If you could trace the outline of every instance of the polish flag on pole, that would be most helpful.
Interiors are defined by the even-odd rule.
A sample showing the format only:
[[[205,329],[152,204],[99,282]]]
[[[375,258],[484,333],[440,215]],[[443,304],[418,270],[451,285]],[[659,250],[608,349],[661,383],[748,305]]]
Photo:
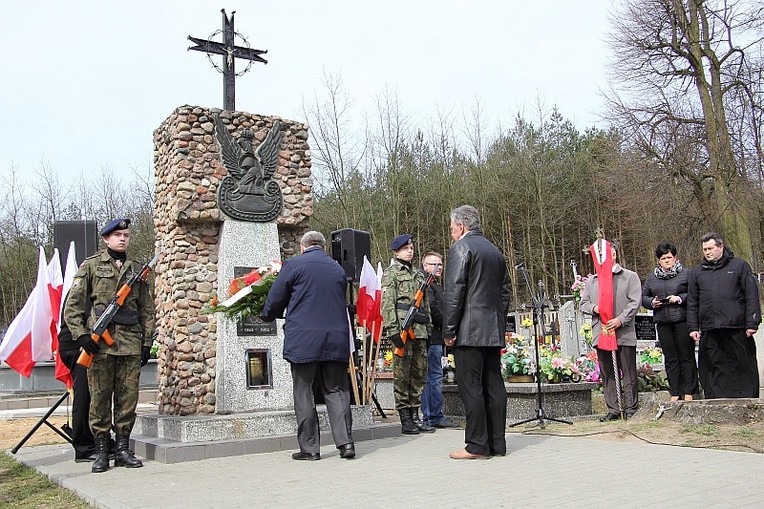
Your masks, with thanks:
[[[40,246],[38,261],[38,274],[36,284],[22,309],[10,325],[0,346],[0,361],[3,361],[16,371],[26,377],[30,375],[36,362],[51,360],[57,345],[58,321],[63,284],[57,252],[48,267],[45,262],[45,254]],[[57,359],[56,377],[71,388],[71,378],[65,366],[61,365],[65,372],[60,372]],[[51,272],[54,278],[51,282]]]
[[[36,362],[50,360],[52,356],[51,325],[52,315],[48,276],[43,248],[40,246],[39,253],[37,282],[21,311],[11,323],[0,346],[0,359],[16,371],[27,377],[31,374],[32,368]]]
[[[47,267],[48,281],[48,289],[50,297],[52,316],[52,322],[53,326],[51,329],[52,336],[57,340],[60,325],[63,284],[63,279],[58,249],[54,248],[52,257]]]
[[[55,334],[52,334],[52,348],[56,352],[55,363],[55,378],[65,384],[68,388],[72,388],[73,384],[73,380],[69,369],[63,362],[60,356],[58,337],[58,331],[60,331],[63,318],[63,305],[67,295],[72,286],[78,268],[76,260],[76,250],[74,241],[70,241],[65,270],[63,277],[62,279],[61,275],[58,252],[54,249],[54,258],[57,269],[57,277],[51,276],[51,282],[56,281],[60,281],[60,285],[56,287],[60,295],[58,308],[52,307],[54,319],[56,322]],[[55,263],[52,259],[51,263]]]
[[[381,310],[381,284],[374,271],[373,267],[365,256],[360,276],[358,298],[356,304],[356,309],[358,321],[368,329],[374,333],[374,341],[378,341],[381,336],[381,327],[382,323]]]
[[[76,274],[78,270],[78,265],[76,259],[76,250],[74,241],[71,241],[69,247],[63,280],[62,297],[62,302],[61,311],[59,315],[59,323],[61,322],[63,313],[63,303],[71,288]]]

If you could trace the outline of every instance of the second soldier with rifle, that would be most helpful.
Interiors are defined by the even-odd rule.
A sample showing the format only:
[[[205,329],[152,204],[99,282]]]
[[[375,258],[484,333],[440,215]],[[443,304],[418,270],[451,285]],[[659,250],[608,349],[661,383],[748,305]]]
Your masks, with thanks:
[[[106,225],[100,233],[107,249],[84,260],[76,275],[66,303],[64,317],[73,336],[85,354],[92,355],[92,364],[88,371],[88,384],[92,395],[88,421],[95,440],[96,456],[92,472],[103,472],[109,469],[109,439],[112,428],[116,434],[117,448],[114,465],[132,468],[142,467],[142,463],[129,448],[130,435],[136,419],[140,370],[148,361],[155,325],[155,312],[152,298],[145,276],[153,263],[143,267],[126,256],[130,238],[130,219],[115,219]],[[110,313],[116,304],[118,308],[108,323],[107,333],[100,337],[92,331],[102,313]]]
[[[413,235],[403,234],[394,238],[390,247],[396,257],[384,274],[382,280],[382,296],[381,311],[384,325],[383,335],[391,341],[396,350],[393,369],[395,406],[400,416],[403,434],[418,434],[422,432],[434,432],[435,428],[423,423],[419,415],[419,411],[427,368],[427,341],[430,324],[429,308],[425,296],[414,310],[412,328],[403,331],[404,321],[415,303],[417,292],[424,292],[427,282],[424,274],[412,265],[414,254]]]

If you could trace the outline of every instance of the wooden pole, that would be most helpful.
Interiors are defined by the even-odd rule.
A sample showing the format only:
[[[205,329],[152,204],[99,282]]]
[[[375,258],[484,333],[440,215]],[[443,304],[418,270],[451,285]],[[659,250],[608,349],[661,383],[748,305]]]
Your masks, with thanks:
[[[353,354],[351,352],[349,360],[349,372],[352,382],[352,386],[356,404],[361,404],[360,401],[358,384],[356,376],[356,368],[354,364],[353,358]]]
[[[376,376],[377,368],[377,360],[381,346],[381,339],[375,342],[374,339],[376,336],[376,331],[373,323],[371,332],[372,340],[372,350],[374,353],[371,360],[371,373],[370,378],[367,385],[368,395],[367,400],[371,401],[373,393]]]
[[[365,338],[365,330],[366,322],[365,320],[360,324],[362,328],[361,335],[361,344],[362,342],[361,350],[362,354],[361,359],[362,367],[361,365],[362,381],[363,391],[362,395],[361,404],[367,404],[365,396],[366,379],[368,375],[366,366],[367,360],[369,353],[367,350],[367,346]]]

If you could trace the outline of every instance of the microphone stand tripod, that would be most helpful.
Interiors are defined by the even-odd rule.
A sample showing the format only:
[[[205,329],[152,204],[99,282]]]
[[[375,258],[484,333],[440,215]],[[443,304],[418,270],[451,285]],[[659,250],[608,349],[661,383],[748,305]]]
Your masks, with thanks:
[[[536,341],[534,347],[536,368],[535,379],[536,377],[537,402],[536,416],[510,424],[509,427],[513,427],[538,420],[541,429],[545,429],[545,420],[572,425],[572,422],[561,419],[546,416],[543,407],[542,389],[540,367],[540,358],[539,353],[540,345],[540,341],[543,335],[539,333],[539,324],[543,328],[544,310],[545,304],[543,285],[542,281],[538,281],[538,292],[535,296],[531,286],[529,275],[524,263],[522,263],[515,267],[517,271],[522,273],[532,300],[533,316],[533,326],[536,337]]]

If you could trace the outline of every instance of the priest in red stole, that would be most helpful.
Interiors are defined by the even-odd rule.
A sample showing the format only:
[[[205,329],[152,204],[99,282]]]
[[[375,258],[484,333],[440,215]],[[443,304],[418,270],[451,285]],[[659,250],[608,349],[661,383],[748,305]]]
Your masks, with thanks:
[[[580,303],[581,312],[592,315],[593,344],[597,349],[598,360],[608,414],[600,420],[605,421],[631,417],[637,410],[638,404],[636,361],[636,350],[637,338],[634,319],[641,305],[641,283],[637,274],[631,270],[625,269],[617,262],[617,244],[599,238],[590,248],[596,272],[585,284]]]

